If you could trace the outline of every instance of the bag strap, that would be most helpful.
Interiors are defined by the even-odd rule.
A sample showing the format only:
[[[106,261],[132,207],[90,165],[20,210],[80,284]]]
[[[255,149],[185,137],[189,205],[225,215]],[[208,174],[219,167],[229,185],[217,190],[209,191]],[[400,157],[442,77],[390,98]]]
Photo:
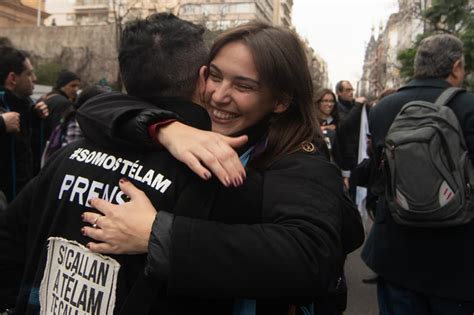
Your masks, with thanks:
[[[458,94],[465,91],[465,89],[464,88],[454,87],[449,87],[436,99],[435,104],[436,105],[440,106],[444,106],[446,105]]]

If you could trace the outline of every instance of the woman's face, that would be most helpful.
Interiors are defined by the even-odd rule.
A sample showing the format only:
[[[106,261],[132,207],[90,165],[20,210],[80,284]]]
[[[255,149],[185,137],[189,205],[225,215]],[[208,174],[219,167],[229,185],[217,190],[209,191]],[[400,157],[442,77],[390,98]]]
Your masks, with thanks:
[[[231,42],[223,47],[211,62],[209,69],[209,75],[206,85],[205,100],[206,98],[206,108],[211,118],[213,131],[219,133],[226,135],[230,135],[243,130],[259,122],[268,114],[274,112],[281,112],[286,110],[287,106],[281,104],[274,99],[269,89],[259,81],[259,75],[256,69],[251,51],[248,47],[241,42]]]
[[[319,110],[325,115],[330,116],[334,108],[335,104],[335,100],[332,94],[330,93],[328,93],[324,95],[319,102],[318,107],[319,105]]]

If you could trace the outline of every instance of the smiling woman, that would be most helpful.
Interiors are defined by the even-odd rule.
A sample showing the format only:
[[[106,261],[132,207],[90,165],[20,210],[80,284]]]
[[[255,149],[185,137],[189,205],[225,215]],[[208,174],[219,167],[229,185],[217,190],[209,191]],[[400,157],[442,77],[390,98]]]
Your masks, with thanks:
[[[212,61],[209,68],[209,78],[206,85],[206,95],[208,112],[211,118],[213,131],[226,135],[232,135],[253,125],[260,121],[270,112],[280,113],[287,109],[288,105],[278,101],[274,98],[269,89],[266,85],[260,83],[258,75],[253,59],[252,53],[248,47],[242,42],[232,42],[223,47],[216,55]]]
[[[248,134],[249,140],[244,148],[239,148],[242,163],[246,164],[247,179],[224,187],[213,181],[201,183],[199,190],[214,187],[215,196],[208,201],[201,192],[193,192],[186,200],[167,212],[159,210],[154,221],[138,219],[156,211],[148,199],[129,180],[121,180],[120,187],[132,200],[119,206],[94,198],[90,203],[105,215],[100,220],[100,229],[84,226],[85,235],[96,239],[88,245],[92,250],[107,253],[127,253],[148,252],[147,275],[158,282],[165,280],[168,298],[187,296],[199,299],[187,313],[226,314],[286,314],[296,306],[311,305],[317,308],[327,304],[336,313],[344,308],[344,303],[333,303],[332,295],[346,292],[341,276],[345,253],[350,249],[343,247],[342,180],[338,168],[328,161],[312,101],[312,83],[304,51],[298,38],[292,31],[259,23],[251,23],[230,30],[219,36],[211,49],[208,65],[200,70],[202,82],[207,80],[202,98],[211,118],[213,131],[225,135]],[[230,146],[214,133],[197,130],[176,121],[158,129],[158,140],[178,159],[186,161],[190,157],[203,164],[218,160]],[[138,132],[135,128],[128,130],[127,126],[137,125],[112,120],[113,128],[128,134]],[[156,118],[146,119],[132,107],[129,113],[136,122],[155,122]],[[87,104],[81,108],[84,116],[111,112],[96,108],[86,114]],[[83,220],[92,224],[97,217],[96,213],[86,212]],[[353,227],[361,233],[360,223],[354,222]],[[173,310],[184,309],[170,301]],[[350,235],[348,239],[358,239],[358,235]],[[144,142],[148,134],[141,134]]]

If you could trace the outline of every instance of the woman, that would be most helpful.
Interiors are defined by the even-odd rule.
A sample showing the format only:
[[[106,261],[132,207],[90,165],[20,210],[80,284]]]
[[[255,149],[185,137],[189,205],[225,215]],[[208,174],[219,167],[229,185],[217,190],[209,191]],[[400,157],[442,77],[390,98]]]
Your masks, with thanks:
[[[241,26],[221,34],[211,49],[207,71],[208,76],[205,95],[206,107],[211,118],[213,131],[226,135],[248,134],[250,142],[240,157],[248,165],[247,178],[239,188],[219,187],[210,213],[201,214],[195,202],[181,208],[182,212],[174,214],[169,247],[164,240],[168,239],[166,229],[155,221],[141,220],[156,211],[145,196],[126,180],[119,185],[132,200],[120,207],[94,198],[90,203],[106,215],[99,217],[93,212],[84,213],[84,220],[92,225],[84,228],[84,234],[103,243],[88,243],[92,250],[111,253],[133,253],[148,252],[147,274],[157,279],[162,278],[153,271],[167,269],[166,282],[168,296],[187,296],[218,299],[211,303],[193,304],[191,310],[196,313],[217,314],[245,314],[242,310],[268,314],[285,314],[294,309],[294,304],[305,304],[312,300],[322,301],[333,287],[338,289],[344,255],[341,237],[343,220],[342,209],[342,182],[339,172],[319,148],[323,147],[312,99],[312,85],[304,51],[296,35],[291,31],[258,23]],[[209,133],[189,128],[176,122],[159,129],[158,140],[179,159],[183,156],[199,156],[190,145],[195,137],[212,137]]]
[[[340,165],[341,159],[337,137],[337,130],[339,122],[339,118],[335,94],[330,89],[322,88],[315,93],[314,100],[318,119],[323,137],[331,153],[331,157],[336,164]]]

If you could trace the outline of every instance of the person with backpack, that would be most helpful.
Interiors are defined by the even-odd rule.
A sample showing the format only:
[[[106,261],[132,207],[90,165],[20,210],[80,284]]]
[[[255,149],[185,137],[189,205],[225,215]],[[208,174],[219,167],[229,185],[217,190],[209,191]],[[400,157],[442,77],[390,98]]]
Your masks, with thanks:
[[[369,123],[378,170],[385,193],[379,196],[374,225],[364,248],[362,256],[367,265],[379,275],[378,286],[378,300],[381,314],[474,314],[473,274],[474,254],[470,240],[474,239],[474,226],[471,201],[472,161],[474,154],[474,95],[456,87],[461,87],[465,76],[463,50],[463,44],[457,37],[447,34],[437,34],[422,40],[416,54],[414,79],[395,93],[384,98],[370,112]]]

